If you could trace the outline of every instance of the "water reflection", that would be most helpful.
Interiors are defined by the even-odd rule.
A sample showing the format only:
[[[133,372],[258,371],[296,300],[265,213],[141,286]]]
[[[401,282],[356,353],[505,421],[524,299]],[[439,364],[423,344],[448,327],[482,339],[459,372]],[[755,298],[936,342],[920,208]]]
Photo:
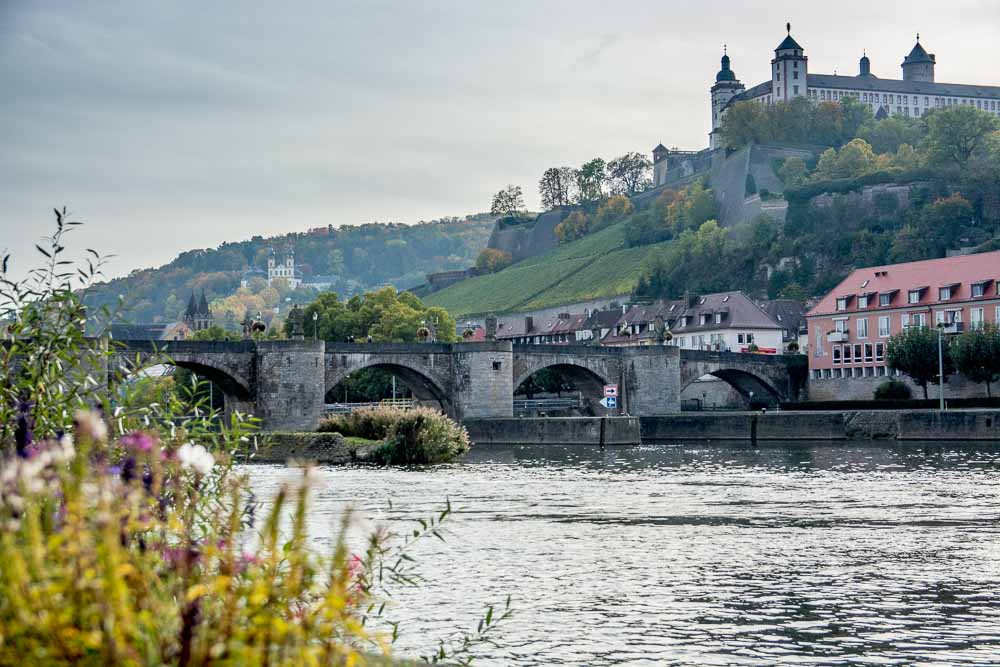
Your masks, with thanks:
[[[322,468],[311,525],[318,541],[325,542],[337,517],[350,502],[372,521],[409,521],[438,509],[448,496],[458,509],[449,542],[423,543],[417,556],[428,584],[418,591],[399,591],[395,617],[403,619],[402,650],[429,648],[427,640],[474,624],[483,603],[513,595],[516,615],[503,631],[501,644],[482,665],[849,664],[1000,664],[1000,550],[997,545],[1000,487],[1000,447],[956,445],[817,446],[791,443],[752,449],[744,445],[650,445],[630,448],[518,447],[474,450],[462,464],[410,470]],[[250,472],[265,496],[296,472],[280,467],[260,466]]]

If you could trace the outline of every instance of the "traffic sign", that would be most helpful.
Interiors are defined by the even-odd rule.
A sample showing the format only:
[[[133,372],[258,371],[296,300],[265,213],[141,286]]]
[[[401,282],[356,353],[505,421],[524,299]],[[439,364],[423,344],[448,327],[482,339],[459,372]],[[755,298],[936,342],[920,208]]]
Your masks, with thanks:
[[[611,409],[615,409],[617,406],[617,397],[613,396],[607,396],[600,401],[600,403],[604,408]]]
[[[614,384],[604,385],[604,397],[618,397],[618,385]]]

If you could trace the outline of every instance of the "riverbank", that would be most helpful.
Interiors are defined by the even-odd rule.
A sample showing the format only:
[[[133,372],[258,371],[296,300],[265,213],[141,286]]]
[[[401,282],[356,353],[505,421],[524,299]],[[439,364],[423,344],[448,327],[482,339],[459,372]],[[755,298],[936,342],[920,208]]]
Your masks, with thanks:
[[[653,441],[807,441],[818,442],[892,440],[940,440],[1000,442],[1000,410],[932,411],[857,411],[828,412],[744,412],[684,413],[646,417],[485,419],[465,421],[465,425],[474,444],[482,446],[517,444],[633,445]]]

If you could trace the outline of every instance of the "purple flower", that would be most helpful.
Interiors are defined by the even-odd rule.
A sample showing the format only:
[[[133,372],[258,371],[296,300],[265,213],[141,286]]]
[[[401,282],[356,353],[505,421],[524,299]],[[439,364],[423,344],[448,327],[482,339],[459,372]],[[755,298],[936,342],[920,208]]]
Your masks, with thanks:
[[[136,473],[137,463],[134,456],[128,456],[122,461],[120,475],[123,482],[129,483],[137,477]]]
[[[119,442],[123,446],[132,451],[146,453],[151,452],[156,442],[155,438],[151,434],[141,431],[135,431],[121,437]]]
[[[26,458],[31,455],[28,448],[34,442],[33,433],[35,422],[31,412],[35,404],[27,399],[20,399],[16,406],[15,429],[15,439],[17,455]]]

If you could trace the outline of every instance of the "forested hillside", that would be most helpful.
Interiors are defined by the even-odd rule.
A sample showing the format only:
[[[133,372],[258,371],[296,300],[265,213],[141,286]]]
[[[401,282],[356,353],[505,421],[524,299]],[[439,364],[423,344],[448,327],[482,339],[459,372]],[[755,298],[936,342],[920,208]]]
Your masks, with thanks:
[[[240,281],[246,268],[255,267],[266,270],[267,256],[272,247],[281,259],[287,250],[294,250],[296,266],[307,281],[313,275],[334,275],[332,290],[344,297],[387,285],[406,289],[422,282],[426,273],[467,268],[486,245],[495,216],[479,214],[463,219],[451,218],[412,225],[375,223],[357,226],[327,227],[270,238],[255,236],[249,240],[223,244],[217,248],[186,251],[164,267],[134,270],[129,276],[96,285],[83,295],[88,306],[115,305],[120,294],[127,299],[129,319],[135,323],[178,320],[192,291],[199,293],[204,290],[218,321],[232,327],[248,312],[269,309],[287,301],[306,303],[316,297],[315,290],[302,289],[290,291],[283,285],[267,286],[265,281],[256,278],[247,289],[240,289]]]

